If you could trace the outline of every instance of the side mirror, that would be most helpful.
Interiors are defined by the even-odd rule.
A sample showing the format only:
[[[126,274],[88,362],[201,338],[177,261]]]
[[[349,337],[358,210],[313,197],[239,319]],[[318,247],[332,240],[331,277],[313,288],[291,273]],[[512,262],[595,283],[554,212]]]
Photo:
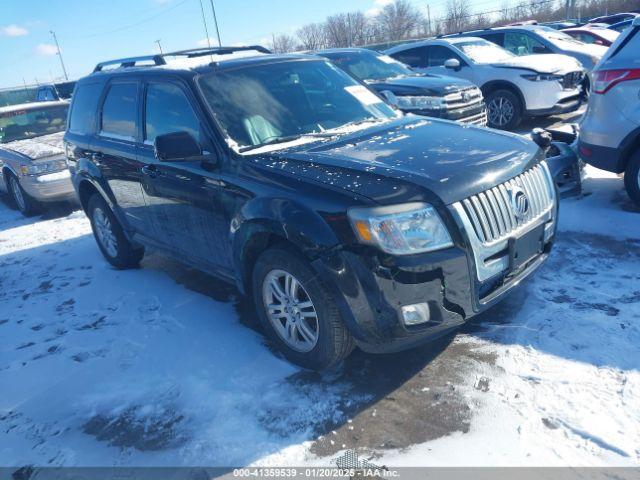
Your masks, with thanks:
[[[461,64],[459,60],[455,58],[449,58],[451,59],[447,59],[444,63],[445,68],[451,69],[457,71],[461,69]]]
[[[189,159],[202,156],[202,148],[191,134],[185,131],[163,134],[156,137],[154,143],[155,156],[160,161],[173,161]]]

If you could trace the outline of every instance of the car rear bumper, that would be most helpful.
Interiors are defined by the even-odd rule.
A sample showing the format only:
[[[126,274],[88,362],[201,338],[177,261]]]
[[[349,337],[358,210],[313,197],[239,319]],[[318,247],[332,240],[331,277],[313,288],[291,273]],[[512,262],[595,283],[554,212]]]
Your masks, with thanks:
[[[621,173],[624,171],[623,148],[618,148],[591,144],[583,141],[579,137],[578,142],[578,155],[583,161],[597,168],[615,173]]]
[[[75,193],[68,170],[65,171],[37,176],[20,176],[20,183],[24,190],[32,197],[38,201],[43,202],[65,201],[75,199]]]

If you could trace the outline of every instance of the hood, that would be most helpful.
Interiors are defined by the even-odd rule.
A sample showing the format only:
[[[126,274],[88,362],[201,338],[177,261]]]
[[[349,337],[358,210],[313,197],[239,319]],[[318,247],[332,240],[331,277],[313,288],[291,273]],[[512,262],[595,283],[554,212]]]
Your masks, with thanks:
[[[401,119],[351,134],[334,141],[312,143],[250,157],[253,161],[266,167],[283,171],[298,178],[321,183],[366,197],[381,205],[417,201],[427,201],[433,204],[449,204],[485,190],[514,177],[543,158],[542,152],[534,142],[519,135],[447,121],[414,116],[407,116]]]
[[[515,68],[529,70],[536,73],[555,74],[564,74],[578,70],[582,70],[581,64],[575,59],[566,55],[556,54],[535,54],[519,56],[492,63],[491,65],[500,68]]]
[[[472,83],[468,81],[446,76],[434,75],[409,76],[401,76],[378,81],[367,82],[370,87],[374,88],[377,92],[387,90],[397,95],[412,95],[419,94],[433,96],[444,96],[450,93],[474,87]]]
[[[1,148],[20,154],[30,159],[35,160],[64,154],[63,140],[64,132],[57,133],[23,140],[19,140],[0,145]]]
[[[601,58],[605,53],[608,49],[608,47],[600,45],[593,44],[579,43],[572,43],[570,44],[563,44],[563,50],[569,52],[586,55],[593,57]]]

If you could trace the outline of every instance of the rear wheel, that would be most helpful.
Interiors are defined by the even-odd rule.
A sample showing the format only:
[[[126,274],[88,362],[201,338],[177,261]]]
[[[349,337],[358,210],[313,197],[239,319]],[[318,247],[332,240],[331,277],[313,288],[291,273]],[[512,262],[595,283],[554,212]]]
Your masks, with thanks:
[[[522,114],[523,108],[522,103],[516,94],[508,90],[501,89],[489,93],[486,97],[486,101],[488,117],[488,125],[493,128],[508,130],[513,130],[519,125],[522,119]]]
[[[278,247],[267,250],[259,257],[254,268],[252,285],[255,305],[265,331],[289,360],[303,367],[315,370],[323,370],[334,366],[351,353],[354,345],[353,340],[345,326],[331,293],[321,281],[304,258],[292,250],[285,247]]]
[[[28,217],[37,214],[41,209],[39,202],[38,202],[25,192],[19,182],[18,178],[14,174],[9,174],[7,178],[8,190],[13,206],[19,210],[24,215]]]
[[[630,158],[625,171],[625,176],[624,178],[626,190],[629,196],[636,206],[640,207],[640,150],[638,150]]]
[[[98,194],[94,194],[89,200],[87,209],[95,239],[104,257],[110,264],[119,269],[136,268],[144,255],[144,249],[141,247],[134,247],[125,235],[119,222],[103,198]]]

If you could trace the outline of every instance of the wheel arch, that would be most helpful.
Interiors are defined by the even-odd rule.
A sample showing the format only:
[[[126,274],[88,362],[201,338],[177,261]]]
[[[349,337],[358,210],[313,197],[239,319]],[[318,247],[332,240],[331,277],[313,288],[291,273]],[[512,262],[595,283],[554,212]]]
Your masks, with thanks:
[[[628,134],[627,135],[620,144],[621,152],[619,160],[618,171],[622,172],[626,170],[628,164],[630,159],[636,152],[640,151],[640,127],[637,127]]]
[[[521,90],[518,86],[513,83],[506,80],[494,80],[486,83],[482,85],[481,90],[485,99],[492,93],[498,90],[504,89],[510,91],[516,95],[520,101],[522,105],[522,114],[524,114],[526,110],[526,102],[523,94]]]

